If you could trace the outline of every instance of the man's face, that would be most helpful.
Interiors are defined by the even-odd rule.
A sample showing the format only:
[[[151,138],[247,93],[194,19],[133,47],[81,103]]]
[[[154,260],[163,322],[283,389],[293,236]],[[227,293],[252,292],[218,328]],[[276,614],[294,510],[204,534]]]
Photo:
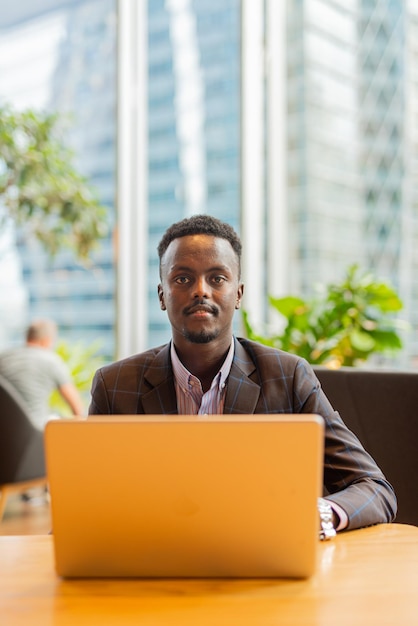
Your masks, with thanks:
[[[238,259],[231,245],[226,239],[200,234],[181,237],[171,242],[162,258],[161,265],[161,283],[158,287],[161,308],[167,311],[172,328],[174,343],[185,340],[194,343],[208,343],[218,338],[230,339],[232,332],[232,322],[235,309],[239,308],[244,287],[239,281],[239,268]]]

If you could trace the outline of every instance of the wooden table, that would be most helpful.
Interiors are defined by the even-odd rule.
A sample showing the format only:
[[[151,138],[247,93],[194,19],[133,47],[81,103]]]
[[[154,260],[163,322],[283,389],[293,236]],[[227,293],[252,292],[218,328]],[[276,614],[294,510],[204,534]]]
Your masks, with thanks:
[[[318,572],[310,580],[105,580],[61,580],[54,574],[52,536],[0,537],[0,623],[4,626],[96,626],[169,626],[173,624],[184,626],[273,626],[358,625],[401,626],[418,625],[418,528],[394,523],[340,534],[334,541],[320,544]]]

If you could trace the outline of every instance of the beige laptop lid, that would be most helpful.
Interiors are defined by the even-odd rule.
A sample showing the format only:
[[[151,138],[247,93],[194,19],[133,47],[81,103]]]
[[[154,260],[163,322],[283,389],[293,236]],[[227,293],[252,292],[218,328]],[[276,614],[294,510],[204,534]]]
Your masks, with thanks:
[[[318,537],[317,499],[322,489],[323,455],[323,419],[316,415],[222,416],[116,416],[96,417],[85,420],[59,420],[48,422],[45,432],[47,467],[50,491],[56,570],[62,577],[308,577],[315,571]]]

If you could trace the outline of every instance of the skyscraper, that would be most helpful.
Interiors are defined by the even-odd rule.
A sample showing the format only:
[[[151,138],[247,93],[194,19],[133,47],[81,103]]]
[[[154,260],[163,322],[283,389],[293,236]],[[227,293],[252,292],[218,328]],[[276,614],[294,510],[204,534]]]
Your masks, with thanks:
[[[402,357],[387,363],[408,365],[416,360],[418,298],[415,284],[417,231],[416,224],[417,199],[413,167],[417,146],[410,141],[416,122],[410,112],[416,97],[417,83],[413,33],[416,23],[403,0],[348,2],[344,1],[308,0],[298,2],[291,0],[288,4],[288,149],[289,221],[291,284],[298,293],[312,293],[314,284],[339,280],[347,266],[355,262],[363,269],[371,269],[378,278],[388,281],[398,290],[405,305],[400,315],[409,325]]]

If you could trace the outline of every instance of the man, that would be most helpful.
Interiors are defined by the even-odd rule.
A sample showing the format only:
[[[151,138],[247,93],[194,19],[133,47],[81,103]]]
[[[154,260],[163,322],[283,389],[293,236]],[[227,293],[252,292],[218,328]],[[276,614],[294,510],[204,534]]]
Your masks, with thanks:
[[[392,488],[374,462],[330,405],[310,365],[299,357],[234,336],[232,328],[234,311],[240,308],[244,287],[240,279],[241,242],[232,227],[210,216],[198,215],[172,225],[165,233],[158,247],[160,263],[160,282],[158,292],[161,309],[167,311],[172,330],[172,339],[170,343],[107,366],[95,373],[89,414],[124,414],[317,413],[323,416],[326,430],[324,468],[324,481],[327,497],[320,499],[320,514],[328,535],[334,534],[332,530],[352,529],[377,523],[392,521],[396,513],[396,499]]]
[[[49,399],[52,392],[57,389],[70,408],[73,414],[79,416],[83,415],[83,404],[66,365],[59,356],[52,349],[56,339],[57,331],[56,324],[49,320],[36,320],[27,329],[25,345],[8,350],[0,355],[0,373],[15,389],[27,407],[28,414],[35,426],[42,430],[46,422],[50,416]]]

